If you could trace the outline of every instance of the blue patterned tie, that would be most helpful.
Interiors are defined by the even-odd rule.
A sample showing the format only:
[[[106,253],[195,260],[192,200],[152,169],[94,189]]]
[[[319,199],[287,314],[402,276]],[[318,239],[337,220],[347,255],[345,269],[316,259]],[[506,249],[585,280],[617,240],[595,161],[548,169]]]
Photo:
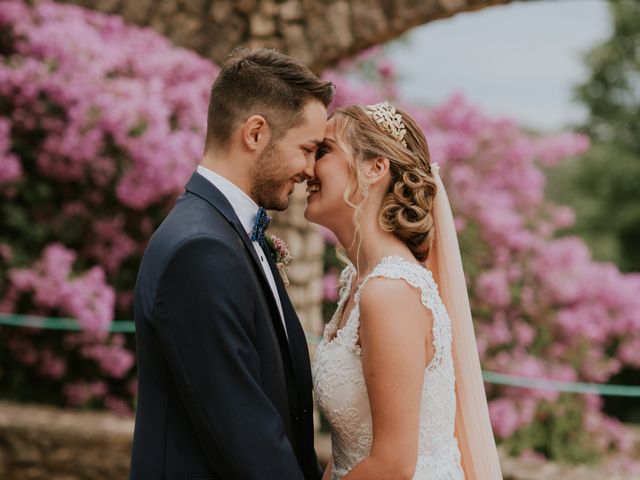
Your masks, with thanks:
[[[257,241],[263,248],[267,248],[267,244],[265,236],[265,232],[269,225],[271,218],[263,207],[259,207],[257,214],[256,219],[251,232],[251,241]]]

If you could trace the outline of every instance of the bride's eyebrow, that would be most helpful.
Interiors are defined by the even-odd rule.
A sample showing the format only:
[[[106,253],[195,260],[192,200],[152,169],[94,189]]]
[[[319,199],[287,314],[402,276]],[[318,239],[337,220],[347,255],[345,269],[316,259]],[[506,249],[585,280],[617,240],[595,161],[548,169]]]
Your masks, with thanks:
[[[304,148],[304,147],[309,145],[310,143],[314,146],[316,150],[324,145],[324,140],[310,139],[301,143],[300,147]]]

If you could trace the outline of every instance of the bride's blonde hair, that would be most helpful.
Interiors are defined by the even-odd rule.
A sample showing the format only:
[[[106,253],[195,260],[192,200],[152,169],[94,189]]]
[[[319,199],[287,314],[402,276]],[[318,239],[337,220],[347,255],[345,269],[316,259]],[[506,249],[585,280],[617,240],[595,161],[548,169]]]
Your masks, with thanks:
[[[434,234],[433,204],[437,189],[431,169],[429,150],[424,134],[415,121],[405,112],[396,108],[396,112],[400,114],[406,130],[403,143],[370,117],[364,107],[357,105],[352,105],[335,110],[329,117],[335,120],[336,140],[339,145],[348,155],[352,180],[351,184],[344,193],[343,199],[355,210],[354,219],[357,231],[359,228],[358,218],[362,203],[354,204],[350,199],[354,193],[360,193],[364,198],[368,194],[361,167],[362,162],[380,157],[389,158],[391,179],[378,218],[380,226],[386,231],[392,233],[409,247],[417,261],[426,261],[433,242]]]
[[[439,175],[434,175],[431,168],[428,146],[421,130],[410,116],[399,110],[406,132],[402,131],[393,112],[382,112],[382,126],[370,118],[365,109],[358,106],[350,106],[335,111],[332,115],[336,122],[336,139],[349,158],[354,186],[367,196],[361,166],[362,162],[379,157],[389,158],[392,178],[379,214],[380,225],[386,230],[393,233],[407,245],[418,260],[423,261],[429,256],[426,266],[431,271],[451,321],[452,333],[452,355],[455,371],[456,416],[455,435],[460,448],[464,477],[477,480],[501,480],[502,476],[490,420],[462,263],[453,216],[445,188]],[[355,210],[356,229],[360,228],[357,219],[362,203],[356,205],[348,201],[354,190],[350,188],[343,197]],[[403,132],[406,148],[402,143]]]

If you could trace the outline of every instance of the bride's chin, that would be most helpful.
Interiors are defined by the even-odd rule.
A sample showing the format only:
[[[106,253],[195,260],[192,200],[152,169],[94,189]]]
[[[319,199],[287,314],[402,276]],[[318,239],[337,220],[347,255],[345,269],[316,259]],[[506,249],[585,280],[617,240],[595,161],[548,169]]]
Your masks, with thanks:
[[[310,222],[315,223],[314,220],[314,216],[312,212],[310,212],[310,207],[308,203],[303,214],[305,219]]]
[[[304,212],[304,216],[306,220],[312,223],[313,223],[321,225],[321,215],[319,215],[311,205],[307,204],[307,206]]]

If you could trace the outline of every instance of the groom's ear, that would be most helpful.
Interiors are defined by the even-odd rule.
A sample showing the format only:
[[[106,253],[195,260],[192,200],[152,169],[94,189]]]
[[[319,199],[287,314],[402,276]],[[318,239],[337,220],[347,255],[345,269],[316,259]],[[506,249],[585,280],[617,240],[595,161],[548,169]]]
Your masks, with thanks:
[[[384,180],[387,179],[390,174],[390,163],[388,158],[384,157],[378,157],[365,162],[365,169],[364,174],[368,184],[372,185]]]
[[[265,118],[261,115],[252,115],[241,125],[240,129],[241,139],[244,147],[250,151],[259,154],[263,151],[268,144],[272,133],[271,129]]]

